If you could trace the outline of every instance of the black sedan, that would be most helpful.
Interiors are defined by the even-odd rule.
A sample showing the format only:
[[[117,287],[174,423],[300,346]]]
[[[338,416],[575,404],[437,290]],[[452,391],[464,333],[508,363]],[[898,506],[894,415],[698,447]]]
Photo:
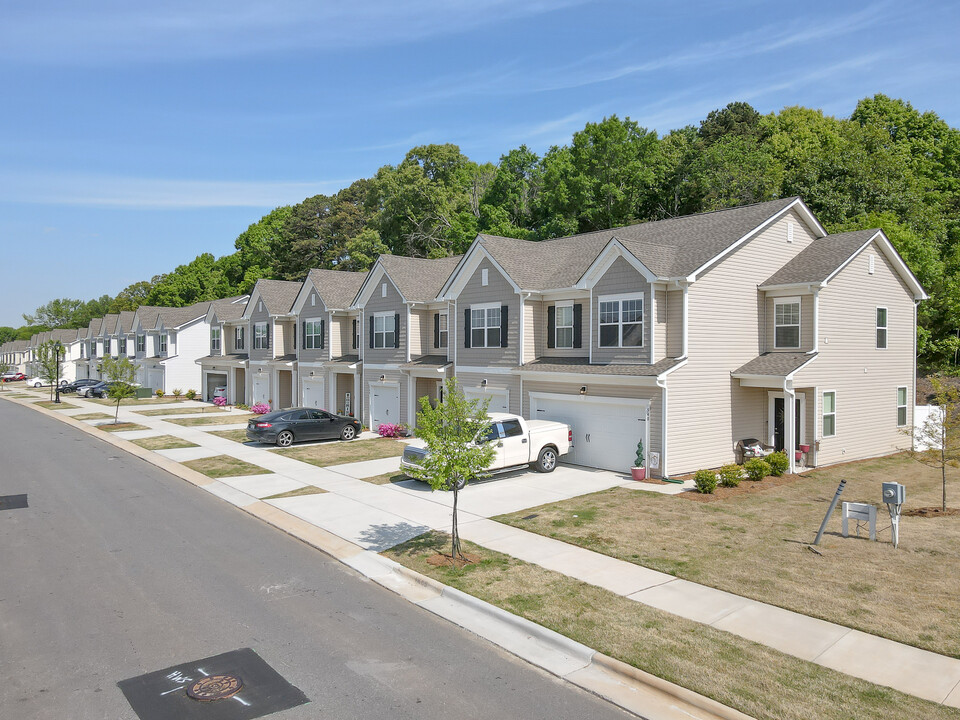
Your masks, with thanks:
[[[331,439],[352,440],[361,432],[360,422],[352,417],[339,415],[313,408],[293,408],[268,413],[249,421],[246,430],[248,440],[266,443],[275,443],[280,447],[288,447],[296,441]]]
[[[61,393],[66,393],[75,392],[82,387],[86,387],[95,385],[101,382],[100,380],[89,378],[82,379],[78,379],[61,387]]]

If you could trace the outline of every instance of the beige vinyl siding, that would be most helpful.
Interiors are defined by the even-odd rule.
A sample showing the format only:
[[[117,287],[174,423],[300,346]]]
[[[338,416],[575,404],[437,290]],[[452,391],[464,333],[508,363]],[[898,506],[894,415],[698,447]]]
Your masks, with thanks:
[[[222,346],[225,350],[226,354],[247,353],[250,351],[250,328],[249,323],[245,322],[230,324],[224,324],[221,338],[222,342]],[[244,327],[244,347],[239,350],[236,346],[236,334],[235,329],[238,327]]]
[[[820,442],[816,460],[819,465],[848,461],[890,453],[909,446],[909,439],[897,429],[897,386],[907,386],[907,425],[911,427],[914,408],[914,304],[911,294],[877,246],[871,245],[862,252],[820,292],[820,351],[817,359],[797,375],[797,384],[818,387],[815,433]],[[836,391],[836,433],[834,437],[822,438],[822,395],[823,391]],[[875,314],[877,306],[887,308],[887,349],[876,349]],[[876,255],[875,274],[867,273],[870,254]]]
[[[432,325],[433,319],[433,314],[425,310],[412,310],[410,314],[410,324],[409,333],[411,341],[410,350],[411,359],[422,355],[439,354],[439,350],[433,348],[433,329]]]
[[[592,308],[590,314],[593,319],[593,323],[584,323],[592,327],[592,332],[588,330],[592,347],[592,362],[597,363],[628,363],[644,364],[650,362],[650,329],[651,287],[640,273],[635,270],[626,260],[621,257],[616,259],[593,288]],[[614,295],[637,294],[643,294],[643,347],[603,348],[599,347],[599,305],[601,296]]]
[[[590,322],[589,317],[590,305],[588,297],[562,299],[543,303],[542,318],[536,329],[541,338],[542,350],[538,353],[538,357],[587,357],[589,353]],[[548,307],[560,305],[581,305],[581,348],[548,348],[549,326]]]
[[[764,328],[762,352],[804,352],[812,350],[814,346],[813,329],[814,300],[812,294],[793,293],[787,296],[768,296],[763,299],[763,315],[761,322]],[[800,349],[788,348],[776,348],[775,343],[775,303],[785,297],[792,297],[800,299]]]
[[[507,389],[510,413],[521,414],[521,381],[518,375],[506,374],[458,373],[457,378],[461,386],[465,389],[479,390],[483,379],[487,380],[486,390],[501,389]]]
[[[269,327],[271,323],[265,305],[261,310],[262,301],[258,301],[251,314],[250,321],[245,336],[245,342],[248,347],[249,358],[252,360],[267,360],[273,358],[273,349],[276,344],[276,339],[271,332],[271,349],[254,349],[254,327],[256,323],[263,322],[267,322]]]
[[[297,319],[297,340],[299,360],[308,362],[325,360],[328,356],[328,350],[331,334],[326,309],[321,299],[317,296],[315,305],[311,305],[308,299]],[[324,321],[324,349],[318,348],[308,349],[304,347],[305,335],[303,330],[305,322],[319,322]],[[310,294],[315,297],[315,292]]]
[[[683,290],[672,290],[666,292],[666,314],[667,318],[666,337],[666,357],[679,357],[682,353],[683,323]]]
[[[339,357],[358,353],[358,348],[354,348],[353,343],[353,322],[356,318],[359,324],[358,316],[345,316],[335,315],[330,324],[331,357]]]
[[[656,362],[667,357],[667,326],[668,320],[667,291],[657,290],[654,293],[655,300],[653,334],[654,332],[654,345],[652,362]]]
[[[484,259],[476,269],[457,299],[457,315],[455,322],[457,329],[457,365],[464,366],[516,367],[519,363],[519,322],[520,306],[519,297],[508,282],[488,260]],[[507,333],[508,346],[504,348],[465,348],[463,340],[464,336],[464,311],[474,305],[488,304],[495,303],[508,306]],[[481,276],[484,269],[488,271],[488,286],[481,286]]]
[[[538,335],[542,337],[543,333],[537,331],[540,325],[540,318],[544,315],[542,302],[531,300],[526,300],[523,305],[524,309],[524,343],[523,362],[526,363],[534,360],[543,353],[543,348],[538,347]]]
[[[373,292],[363,309],[363,325],[361,329],[361,339],[364,349],[364,362],[374,364],[398,364],[406,361],[406,345],[408,334],[406,315],[406,307],[398,291],[390,279],[385,274],[379,283],[373,288]],[[399,314],[399,348],[382,348],[378,349],[370,347],[370,318],[379,313]],[[385,282],[387,289],[386,297],[382,297],[382,286]]]
[[[448,357],[452,357],[452,351],[450,347],[453,341],[452,316],[452,306],[450,310],[445,309],[435,310],[429,313],[427,326],[424,328],[427,339],[425,342],[425,354],[443,355]],[[447,345],[440,345],[435,337],[436,319],[437,315],[447,315]]]
[[[744,431],[754,426],[738,418],[745,413],[755,415],[754,402],[740,392],[739,381],[731,378],[730,373],[760,353],[761,321],[760,317],[761,298],[757,286],[811,243],[813,236],[799,217],[791,211],[702,274],[690,287],[688,293],[689,308],[688,363],[668,377],[668,473],[679,474],[734,461],[734,446]],[[794,242],[786,243],[788,218],[794,222]]]

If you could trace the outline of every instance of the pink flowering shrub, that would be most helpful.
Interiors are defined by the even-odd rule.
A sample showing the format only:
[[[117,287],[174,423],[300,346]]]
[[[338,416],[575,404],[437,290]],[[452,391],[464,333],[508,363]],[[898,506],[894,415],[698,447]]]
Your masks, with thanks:
[[[214,405],[218,407],[222,407],[226,406],[227,402],[226,397],[215,397],[213,400]]]
[[[271,409],[269,405],[265,403],[256,403],[249,409],[255,414],[262,415],[268,413]]]
[[[382,423],[378,429],[378,434],[382,437],[392,438],[403,437],[406,435],[406,428],[401,424]]]

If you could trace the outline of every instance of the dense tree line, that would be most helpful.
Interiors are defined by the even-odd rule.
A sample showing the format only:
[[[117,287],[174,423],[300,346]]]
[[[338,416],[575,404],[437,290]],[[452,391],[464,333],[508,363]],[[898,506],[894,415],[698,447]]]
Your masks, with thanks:
[[[831,232],[881,226],[932,296],[920,306],[920,350],[923,361],[940,367],[956,363],[960,340],[960,133],[932,112],[920,113],[907,102],[878,95],[860,101],[849,119],[838,119],[801,106],[762,116],[747,103],[737,102],[710,113],[697,127],[688,126],[660,136],[627,119],[611,116],[577,131],[568,145],[554,146],[541,156],[523,145],[504,154],[496,165],[471,161],[455,144],[425,145],[411,149],[399,164],[383,166],[373,178],[361,179],[332,195],[315,195],[298,204],[274,209],[238,236],[233,254],[218,258],[206,253],[168,273],[125,289],[117,296],[88,301],[55,300],[25,318],[32,328],[81,326],[92,317],[141,304],[183,305],[249,291],[259,277],[300,280],[310,268],[368,269],[380,252],[435,258],[465,251],[478,232],[537,240],[796,195],[801,196]]]

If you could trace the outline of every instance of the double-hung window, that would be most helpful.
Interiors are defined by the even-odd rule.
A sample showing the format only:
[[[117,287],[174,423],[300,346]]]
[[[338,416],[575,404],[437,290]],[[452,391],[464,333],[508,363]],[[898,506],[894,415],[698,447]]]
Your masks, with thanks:
[[[111,340],[108,338],[104,340],[104,356],[111,356]]]
[[[642,294],[626,296],[600,296],[599,301],[599,347],[606,348],[631,347],[643,347],[643,309],[644,299]],[[570,335],[572,348],[572,307],[570,307]],[[559,320],[561,307],[557,307],[558,331],[560,326]]]
[[[323,343],[322,338],[323,329],[321,320],[308,320],[304,322],[304,349],[320,349]]]
[[[219,352],[221,349],[221,329],[218,325],[217,327],[211,327],[211,351]]]
[[[119,349],[119,353],[126,356],[127,350],[127,340],[125,337],[118,340]]]
[[[903,427],[907,425],[907,386],[901,386],[897,388],[897,427]]]
[[[387,314],[378,314],[374,316],[374,343],[373,347],[377,349],[388,348],[394,348],[396,345],[396,316],[392,313]]]
[[[135,344],[136,352],[141,353],[145,352],[145,335],[141,334],[136,335],[136,340]]]
[[[234,339],[235,343],[235,350],[241,350],[245,349],[245,329],[243,326],[235,327]]]
[[[259,322],[254,324],[254,330],[253,349],[269,349],[268,323],[264,322]]]
[[[775,302],[774,324],[775,328],[774,345],[775,349],[800,349],[800,298],[777,298]]]
[[[471,306],[471,348],[501,348],[501,304],[489,304],[487,305]]]
[[[437,316],[437,347],[444,348],[448,346],[448,313],[439,313]]]
[[[876,349],[886,349],[887,345],[887,308],[883,307],[876,307]]]
[[[159,353],[163,353],[167,352],[168,336],[165,332],[159,335]]]
[[[567,305],[557,305],[555,309],[555,347],[559,349],[570,349],[574,347],[574,311],[572,303]]]
[[[836,391],[824,391],[822,395],[822,437],[832,437],[836,435]]]

